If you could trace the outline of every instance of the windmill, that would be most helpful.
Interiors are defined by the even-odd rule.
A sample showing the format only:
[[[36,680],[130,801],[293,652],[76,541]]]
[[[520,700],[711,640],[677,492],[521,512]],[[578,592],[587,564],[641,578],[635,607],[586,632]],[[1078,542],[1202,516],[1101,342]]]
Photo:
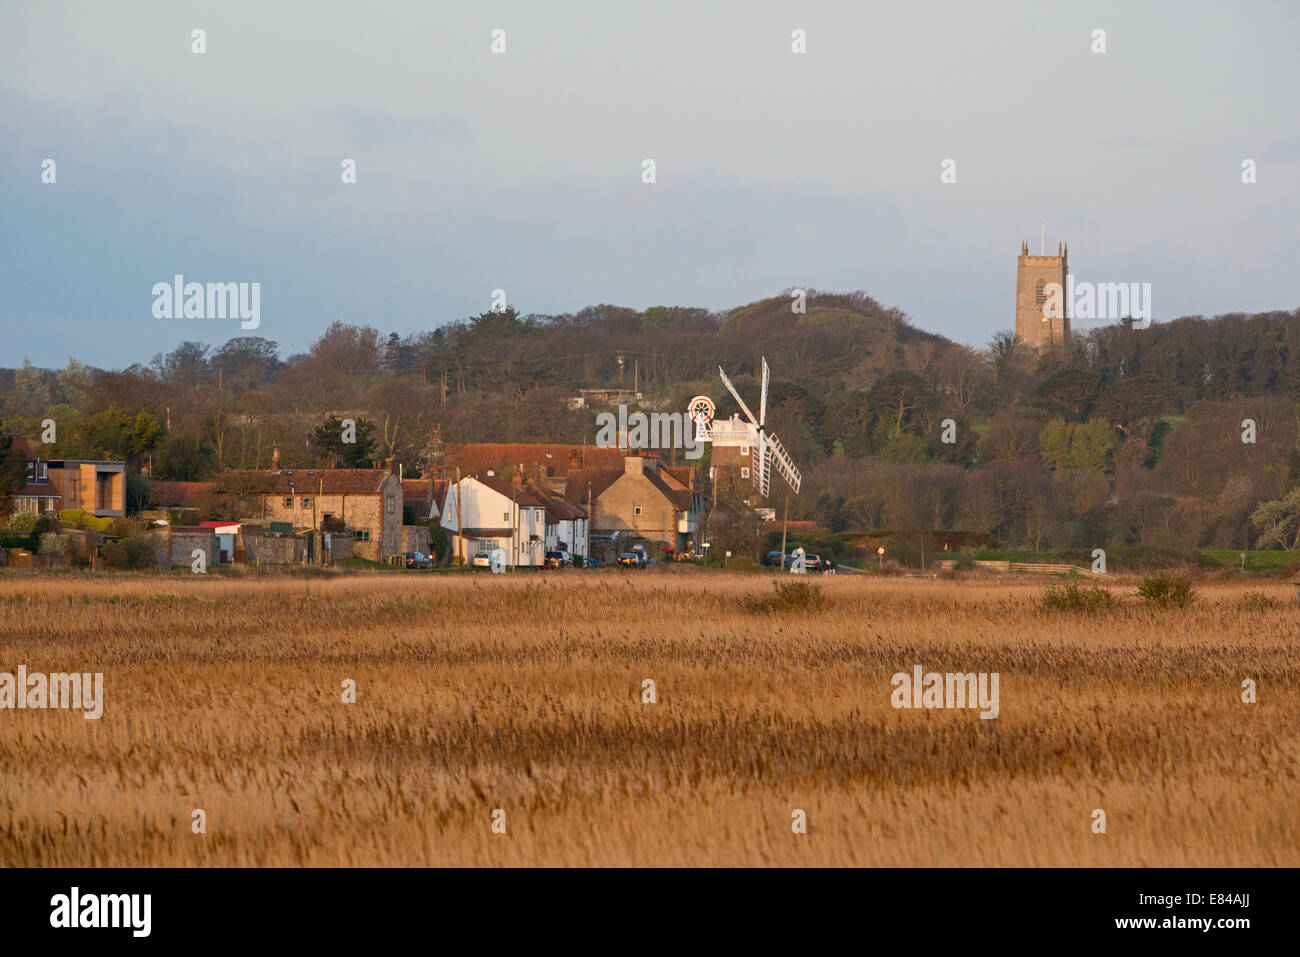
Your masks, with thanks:
[[[764,356],[762,360],[762,380],[759,415],[757,419],[736,390],[720,365],[719,370],[722,380],[755,430],[755,439],[751,447],[751,475],[754,485],[765,498],[769,494],[771,466],[774,462],[778,471],[796,494],[800,491],[801,477],[799,471],[775,434],[766,430],[765,420],[769,379],[769,368]]]

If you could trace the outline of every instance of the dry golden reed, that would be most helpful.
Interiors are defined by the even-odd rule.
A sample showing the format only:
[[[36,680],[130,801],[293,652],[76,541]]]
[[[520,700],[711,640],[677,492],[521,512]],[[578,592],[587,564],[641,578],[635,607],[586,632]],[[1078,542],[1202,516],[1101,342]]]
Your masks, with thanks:
[[[1013,578],[938,581],[840,576],[815,580],[822,597],[807,604],[779,600],[764,576],[667,571],[488,575],[416,574],[232,580],[205,576],[0,576],[0,670],[104,672],[104,717],[86,721],[78,711],[0,710],[0,865],[1027,865],[1294,866],[1300,863],[1300,683],[1296,609],[1283,585],[1204,584],[1193,608],[1154,610],[1115,585],[1116,606],[1093,616],[1045,611],[1043,581]],[[928,671],[999,672],[1000,717],[982,721],[975,711],[893,710],[889,677],[918,663]],[[1242,679],[1258,681],[1259,703],[1242,704]],[[1090,833],[1093,809],[1106,810],[1108,834]],[[793,809],[807,811],[808,834],[791,833]],[[191,833],[191,811],[206,811],[207,834]],[[658,703],[641,703],[644,678],[657,682]],[[507,834],[491,833],[495,808],[506,810]],[[357,703],[340,700],[343,680],[357,681]]]

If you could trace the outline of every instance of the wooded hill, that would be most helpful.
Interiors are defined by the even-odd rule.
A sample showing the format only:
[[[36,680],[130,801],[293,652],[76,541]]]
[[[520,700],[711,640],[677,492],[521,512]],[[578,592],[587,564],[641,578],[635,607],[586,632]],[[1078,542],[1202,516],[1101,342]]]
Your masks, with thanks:
[[[258,337],[235,337],[216,349],[192,342],[121,371],[98,370],[73,361],[63,370],[0,370],[4,430],[38,436],[43,418],[58,422],[58,439],[49,456],[124,459],[137,469],[150,460],[157,479],[209,479],[225,468],[267,468],[275,445],[286,468],[392,456],[414,471],[435,424],[447,442],[593,442],[595,409],[572,410],[566,401],[581,388],[638,386],[646,409],[682,410],[692,394],[710,394],[724,417],[737,410],[716,376],[723,364],[743,395],[758,397],[754,374],[763,355],[774,370],[768,418],[809,478],[794,510],[834,528],[966,529],[1032,548],[1114,542],[1243,547],[1263,541],[1289,542],[1290,512],[1252,522],[1262,506],[1294,494],[1300,521],[1300,312],[1184,318],[1138,330],[1124,323],[1078,332],[1067,352],[1039,360],[1001,333],[979,351],[916,328],[901,313],[864,295],[809,292],[805,314],[794,313],[788,293],[723,312],[674,306],[635,310],[604,304],[557,317],[492,311],[411,336],[334,323],[307,353],[281,358],[277,344]],[[360,447],[334,447],[321,424],[333,415],[363,418]],[[1255,443],[1242,442],[1244,418],[1255,420]],[[956,441],[941,441],[950,418]]]

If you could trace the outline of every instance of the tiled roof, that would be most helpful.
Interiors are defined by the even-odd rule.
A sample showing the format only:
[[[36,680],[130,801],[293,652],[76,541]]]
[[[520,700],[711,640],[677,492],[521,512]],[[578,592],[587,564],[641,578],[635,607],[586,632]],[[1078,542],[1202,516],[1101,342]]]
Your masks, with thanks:
[[[586,510],[572,502],[534,488],[529,490],[544,503],[548,516],[553,522],[570,521],[586,517]]]
[[[160,507],[191,507],[197,504],[200,499],[212,492],[214,485],[210,482],[192,482],[150,481],[150,499],[153,504]]]
[[[683,510],[689,509],[691,504],[691,493],[674,478],[654,470],[647,469],[644,473],[645,478],[668,498],[678,510]]]
[[[265,472],[230,473],[232,478],[245,481],[250,494],[298,495],[378,494],[383,481],[392,473],[385,469],[324,469],[296,470]]]
[[[405,503],[412,503],[417,501],[428,502],[432,498],[433,490],[433,479],[402,479],[401,484]]]
[[[529,491],[521,489],[514,489],[511,484],[497,476],[473,476],[477,481],[496,492],[513,501],[518,505],[528,507],[544,507],[546,503],[537,495]]]
[[[56,487],[47,482],[27,483],[20,491],[15,494],[15,497],[60,497],[60,492]]]
[[[530,477],[534,477],[539,465],[545,474],[548,468],[552,476],[562,476],[570,469],[570,459],[576,456],[583,467],[621,468],[624,454],[617,448],[603,448],[591,445],[564,444],[484,443],[465,444],[447,453],[444,462],[446,467],[459,468],[465,474],[522,465]]]
[[[565,491],[565,498],[572,502],[586,504],[589,492],[593,502],[624,474],[621,464],[619,468],[591,468],[569,473]]]

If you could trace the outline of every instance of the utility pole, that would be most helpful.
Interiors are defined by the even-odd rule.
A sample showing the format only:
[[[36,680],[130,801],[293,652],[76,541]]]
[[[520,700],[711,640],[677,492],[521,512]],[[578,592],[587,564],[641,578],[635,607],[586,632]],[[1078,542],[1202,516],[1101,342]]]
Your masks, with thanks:
[[[783,528],[781,551],[781,559],[780,568],[784,572],[788,525],[788,509],[790,493],[788,486],[785,497]]]
[[[461,483],[460,467],[456,467],[456,471],[455,497],[454,501],[456,505],[457,519],[456,533],[457,543],[457,554],[461,559],[462,566],[464,562],[464,538],[462,532],[463,525],[462,502],[462,498],[459,494],[459,487]]]

